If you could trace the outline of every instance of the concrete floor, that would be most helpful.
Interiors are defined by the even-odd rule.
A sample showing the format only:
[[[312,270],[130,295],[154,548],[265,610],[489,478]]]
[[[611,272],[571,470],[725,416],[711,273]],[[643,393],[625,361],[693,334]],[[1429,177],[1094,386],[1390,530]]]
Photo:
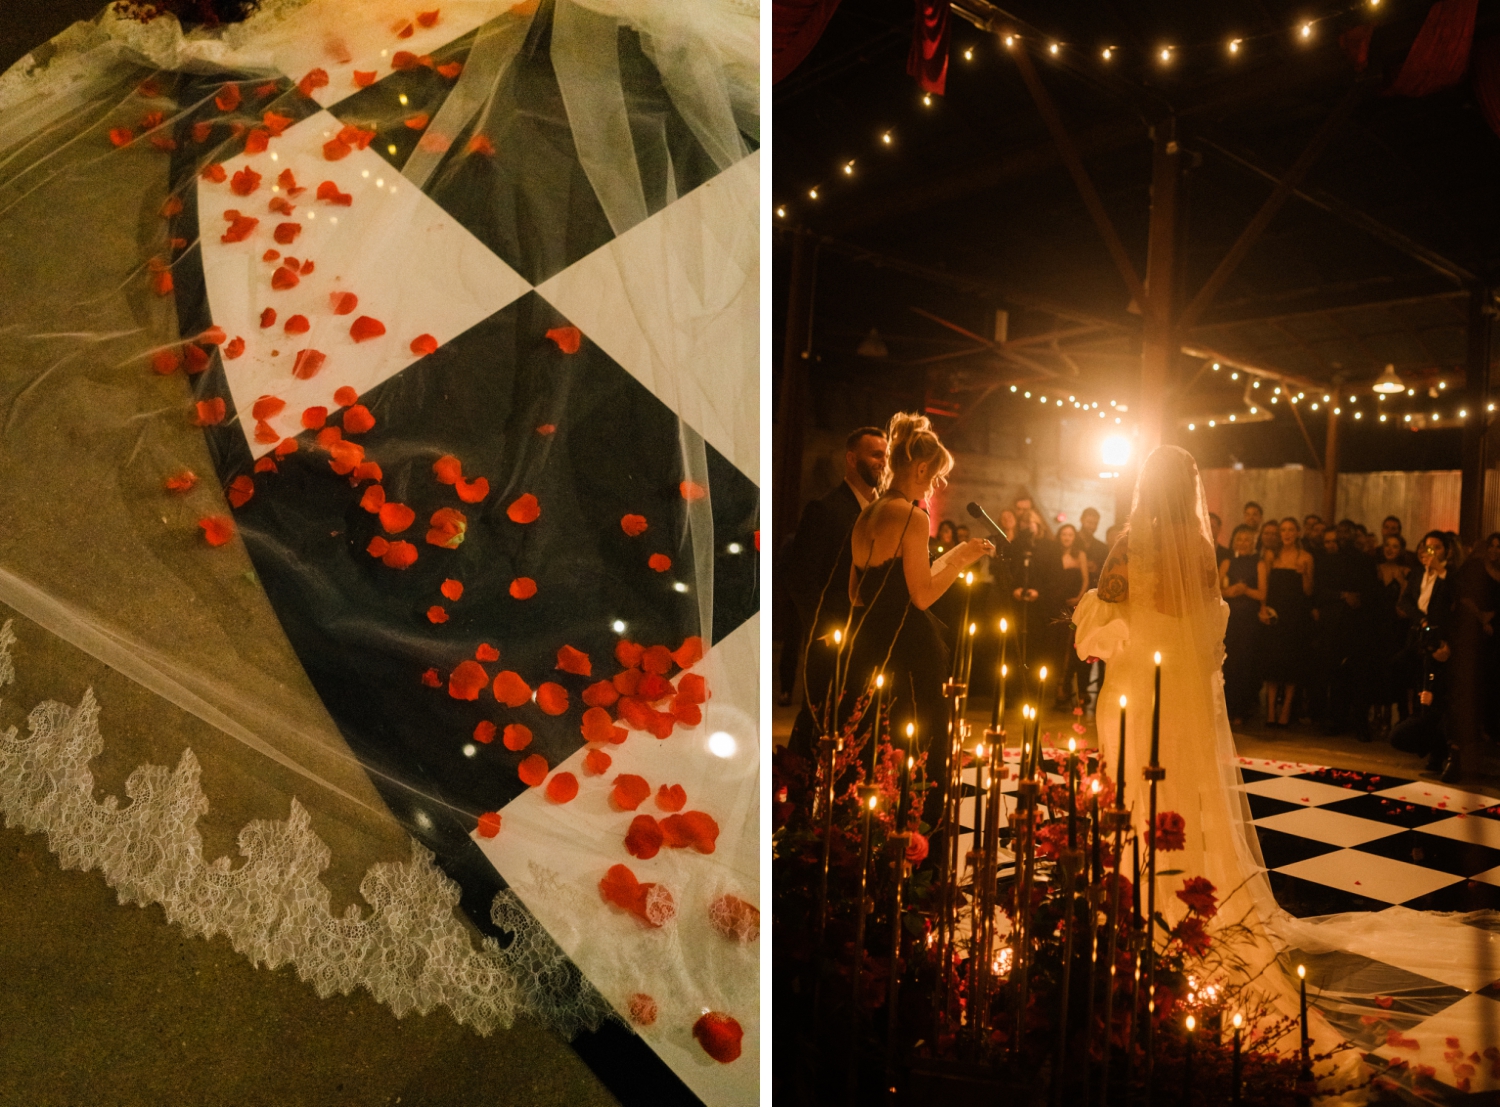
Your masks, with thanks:
[[[550,1105],[601,1107],[617,1102],[574,1050],[545,1029],[524,1023],[483,1038],[441,1011],[399,1020],[366,993],[322,999],[289,968],[273,972],[256,968],[225,941],[189,938],[155,907],[121,906],[98,872],[64,872],[42,836],[0,829],[0,1107],[153,1107],[165,1103],[210,1107],[316,1107]],[[173,765],[186,747],[203,762],[203,787],[212,807],[200,822],[205,857],[236,856],[235,836],[249,818],[285,818],[290,796],[306,796],[309,784],[2,606],[0,623],[14,617],[18,682],[0,691],[0,732],[14,725],[24,736],[31,708],[46,698],[75,705],[88,687],[99,699],[106,751],[92,763],[96,797],[124,796],[124,778],[141,763]],[[335,913],[359,901],[358,880],[372,860],[407,860],[406,836],[381,811],[323,800],[314,816],[315,829],[333,851],[333,865],[324,875]],[[0,9],[0,70],[79,19],[91,19],[105,0],[7,0]],[[208,620],[265,642],[280,639],[274,622],[228,599]],[[0,546],[14,553],[46,538],[27,531],[30,517],[12,499],[0,516]],[[148,592],[154,581],[115,581],[123,610]]]

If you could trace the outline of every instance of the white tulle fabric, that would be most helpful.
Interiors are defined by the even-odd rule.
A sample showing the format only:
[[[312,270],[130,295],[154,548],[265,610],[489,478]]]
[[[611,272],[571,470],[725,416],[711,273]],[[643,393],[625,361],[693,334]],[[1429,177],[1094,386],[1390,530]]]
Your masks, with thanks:
[[[1422,994],[1409,973],[1449,982],[1438,965],[1470,957],[1484,933],[1464,924],[1464,916],[1399,909],[1296,919],[1277,904],[1270,885],[1242,782],[1224,698],[1222,668],[1228,610],[1215,582],[1214,551],[1203,487],[1190,453],[1167,445],[1152,452],[1142,467],[1126,532],[1116,546],[1128,554],[1129,595],[1125,603],[1105,603],[1091,590],[1075,611],[1079,657],[1099,657],[1108,663],[1098,710],[1099,743],[1112,775],[1119,762],[1120,696],[1127,697],[1123,781],[1138,828],[1147,825],[1147,795],[1141,772],[1150,759],[1155,652],[1161,652],[1161,716],[1159,762],[1167,771],[1158,788],[1158,811],[1175,811],[1187,821],[1185,849],[1159,855],[1159,869],[1181,869],[1181,876],[1158,877],[1157,904],[1172,921],[1186,910],[1174,894],[1187,876],[1206,876],[1221,895],[1220,921],[1242,922],[1258,936],[1255,945],[1237,950],[1253,974],[1278,958],[1281,967],[1261,974],[1256,984],[1284,1014],[1295,1015],[1298,1005],[1290,971],[1304,956],[1341,950],[1373,959],[1358,976],[1357,990],[1340,992],[1330,1005],[1349,1027],[1361,1017],[1389,1013],[1390,999]],[[1344,1036],[1318,1018],[1312,1027],[1319,1049],[1333,1045]],[[1356,1059],[1350,1053],[1338,1067],[1345,1075]],[[1422,956],[1420,950],[1446,950],[1437,956]]]

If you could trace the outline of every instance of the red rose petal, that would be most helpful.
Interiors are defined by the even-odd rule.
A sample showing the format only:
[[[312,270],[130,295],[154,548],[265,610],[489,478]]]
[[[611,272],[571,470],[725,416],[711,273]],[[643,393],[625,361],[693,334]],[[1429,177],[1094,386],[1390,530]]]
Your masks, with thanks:
[[[685,806],[686,796],[684,788],[680,785],[669,785],[663,784],[658,790],[656,797],[656,803],[659,809],[669,812],[679,812]]]
[[[339,206],[352,206],[352,195],[340,191],[333,181],[324,181],[319,184],[316,193],[316,200],[326,201]],[[342,144],[347,152],[347,144]],[[332,142],[341,142],[336,139]]]
[[[637,536],[645,531],[648,526],[646,517],[635,514],[626,514],[621,518],[620,525],[625,534],[632,537]]]
[[[648,566],[653,570],[659,573],[667,571],[671,568],[672,562],[670,558],[660,553],[655,553],[650,556],[648,560]]]
[[[274,473],[278,472],[278,468],[273,457],[269,456],[263,456],[254,462],[253,471],[257,473],[269,472]]]
[[[701,704],[705,702],[707,697],[706,683],[701,675],[688,673],[681,676],[678,683],[678,701],[687,704]]]
[[[417,547],[406,541],[396,541],[390,543],[388,549],[382,558],[382,562],[388,567],[395,569],[404,569],[415,563],[418,557]]]
[[[537,688],[537,703],[544,713],[555,716],[563,714],[568,708],[568,692],[564,687],[552,682],[544,682]]]
[[[617,661],[626,668],[638,668],[641,664],[644,648],[640,645],[621,638],[616,644],[614,653]]]
[[[331,455],[329,466],[334,472],[345,476],[349,475],[362,460],[364,455],[364,449],[356,443],[345,441],[331,443],[328,450]]]
[[[626,669],[612,677],[612,684],[619,696],[634,696],[643,674],[637,669]]]
[[[397,32],[397,37],[403,39],[411,37],[414,33],[415,29],[411,23],[407,21]]]
[[[434,624],[439,624],[447,622],[449,617],[445,609],[438,605],[433,605],[428,608],[426,615],[429,621]],[[487,676],[485,682],[487,684]]]
[[[582,694],[582,698],[585,704],[591,707],[608,707],[617,701],[619,694],[609,680],[602,680],[587,687]]]
[[[160,296],[170,295],[174,288],[174,283],[171,271],[164,270],[154,274],[152,282],[154,291]]]
[[[417,56],[409,51],[397,51],[391,58],[391,69],[400,71],[412,69],[419,65]]]
[[[687,829],[691,844],[699,853],[710,854],[715,851],[719,828],[717,822],[705,812],[697,811],[689,811],[679,815],[669,816],[669,818],[680,818]]]
[[[244,353],[245,347],[245,342],[243,338],[237,336],[226,345],[222,347],[223,357],[229,360],[237,359]]]
[[[289,168],[283,170],[278,176],[278,184],[287,191],[288,196],[295,196],[306,190],[297,185],[293,171]]]
[[[629,998],[628,1009],[631,1020],[638,1025],[645,1026],[653,1026],[658,1014],[658,1008],[655,1000],[649,995],[642,993],[635,993]]]
[[[580,731],[587,742],[610,742],[614,727],[612,718],[603,707],[589,707],[583,714]]]
[[[415,130],[421,130],[426,128],[430,122],[430,118],[429,114],[425,112],[421,112],[404,120],[404,124],[408,129]]]
[[[430,668],[421,675],[421,682],[428,687],[435,688],[441,687],[442,681],[440,676],[436,669]],[[383,539],[377,539],[374,541],[379,541],[383,543]]]
[[[430,11],[418,13],[416,17],[417,23],[424,28],[431,27],[437,23],[440,15],[440,9],[435,9]]]
[[[255,490],[252,478],[241,474],[233,479],[226,491],[226,495],[233,508],[240,508],[252,498]]]
[[[240,105],[242,98],[238,85],[228,83],[215,98],[215,102],[221,111],[226,112],[232,111]]]
[[[335,292],[330,294],[330,304],[332,312],[337,315],[348,315],[357,307],[358,298],[355,294],[348,292]]]
[[[288,318],[284,325],[284,333],[291,335],[307,333],[310,329],[310,323],[305,316],[298,314]]]
[[[680,494],[685,501],[694,502],[703,499],[708,495],[707,487],[692,481],[684,481],[679,484]]]
[[[441,508],[433,514],[430,520],[430,527],[424,539],[430,544],[449,549],[456,549],[464,540],[466,535],[467,519],[461,512],[451,508]]]
[[[493,687],[495,698],[500,702],[512,708],[520,707],[531,699],[531,689],[517,673],[507,670],[499,673],[494,680]]]
[[[555,433],[557,427],[553,424],[541,424],[536,429],[536,433],[545,436],[549,436]]]
[[[202,178],[213,183],[223,183],[227,178],[227,174],[222,165],[216,163],[208,165],[200,174]]]
[[[536,583],[532,578],[524,577],[514,578],[509,587],[509,595],[518,600],[527,600],[536,595],[537,589]]]
[[[461,479],[461,464],[458,459],[450,455],[444,455],[435,461],[432,468],[436,478],[440,484],[451,485]]]
[[[385,503],[385,493],[382,485],[374,484],[366,489],[360,500],[360,506],[366,511],[372,514],[378,514]]]
[[[507,507],[507,516],[514,522],[521,524],[528,524],[535,521],[540,516],[540,509],[536,497],[530,493],[525,493]]]
[[[183,204],[181,199],[176,195],[170,195],[160,210],[161,217],[168,218],[180,213],[183,209]]]
[[[522,782],[532,787],[540,785],[547,775],[549,768],[546,758],[542,754],[534,753],[529,755],[521,761],[518,767],[518,775]]]
[[[633,774],[622,774],[615,779],[611,794],[611,801],[618,810],[634,810],[651,795],[650,786],[643,777]]]
[[[271,136],[270,132],[264,128],[258,127],[252,129],[247,133],[244,148],[245,155],[251,155],[263,152],[268,148]]]
[[[671,715],[684,726],[695,726],[702,722],[702,715],[701,708],[697,705],[683,702],[678,698],[674,698],[670,708]]]
[[[591,662],[587,654],[569,645],[564,645],[558,650],[556,668],[560,671],[583,676],[591,676]]]
[[[434,336],[427,334],[422,334],[413,339],[410,345],[410,349],[412,353],[423,356],[431,354],[437,350],[438,344]]]
[[[198,526],[203,531],[204,539],[210,546],[219,547],[228,543],[233,536],[234,528],[232,521],[226,516],[210,516],[198,520]]]
[[[267,307],[262,312],[260,318],[260,327],[267,328],[273,325],[277,318],[277,314],[274,308]]]
[[[641,661],[642,668],[649,673],[664,674],[669,671],[672,663],[672,658],[670,653],[664,646],[656,645],[645,648],[642,654]]]
[[[640,680],[635,695],[649,703],[655,703],[676,691],[673,685],[656,672],[649,672]]]
[[[152,146],[160,150],[167,151],[172,151],[176,149],[177,145],[175,140],[169,137],[163,136],[152,136],[149,140]]]
[[[198,479],[192,471],[184,469],[168,477],[164,482],[165,489],[179,493],[184,493],[192,489],[196,484]]]
[[[380,536],[375,536],[371,540],[366,549],[371,556],[383,558],[388,552],[391,544],[384,538]]]
[[[658,853],[663,843],[663,834],[655,818],[647,814],[637,815],[632,821],[625,837],[625,848],[631,855],[641,859],[650,859]]]
[[[608,753],[599,749],[590,749],[585,756],[583,764],[587,774],[596,776],[601,775],[609,769],[612,763],[612,759]]]
[[[418,143],[418,147],[425,151],[437,153],[446,152],[451,146],[451,139],[444,135],[434,132],[428,132]]]
[[[374,462],[365,461],[357,464],[351,476],[351,487],[365,481],[383,481],[383,474],[379,465]]]
[[[201,427],[220,424],[225,417],[225,401],[221,398],[213,398],[208,400],[198,401],[195,406],[194,424]]]
[[[498,835],[501,825],[501,815],[496,812],[487,812],[479,816],[476,831],[481,838],[493,838]]]
[[[483,744],[489,744],[493,742],[496,732],[496,727],[494,723],[487,720],[483,720],[477,724],[473,733],[474,740]]]
[[[266,111],[262,117],[262,123],[271,135],[280,136],[286,128],[295,121],[292,117],[280,115],[271,111]]]
[[[447,79],[453,79],[457,77],[463,72],[463,63],[455,61],[436,66],[436,72]]]
[[[317,435],[315,441],[318,446],[325,449],[330,449],[335,444],[342,440],[342,430],[336,426],[325,426]]]
[[[506,726],[503,733],[502,741],[506,748],[513,751],[519,751],[526,748],[531,744],[533,737],[530,728],[522,724],[513,723]]]
[[[487,643],[481,643],[476,649],[475,655],[478,660],[485,661],[497,661],[500,657],[499,651],[494,647]]]
[[[304,96],[310,97],[314,90],[327,86],[329,82],[328,74],[321,68],[315,68],[305,75],[298,83],[297,88]]]
[[[410,527],[416,518],[415,512],[409,507],[403,504],[392,502],[387,502],[380,508],[379,515],[382,527],[388,533],[401,533]]]
[[[168,348],[156,352],[152,357],[152,365],[153,371],[160,375],[169,375],[181,367],[181,356],[176,350]]]
[[[297,451],[299,447],[297,439],[288,437],[283,439],[277,446],[274,452],[277,457],[284,457]]]
[[[449,695],[455,699],[469,701],[477,700],[479,692],[488,684],[489,678],[483,667],[474,661],[466,660],[458,665],[449,677]]]
[[[193,141],[200,144],[207,141],[211,133],[213,124],[206,121],[201,121],[193,124],[191,132]]]
[[[230,226],[221,237],[221,243],[231,243],[243,241],[254,231],[260,221],[255,217],[246,216],[235,210],[231,209],[224,213],[226,219],[230,220]]]
[[[730,1016],[715,1012],[710,1012],[700,1017],[693,1027],[693,1035],[708,1055],[720,1063],[730,1063],[741,1056],[743,1031],[739,1023]]]
[[[219,326],[213,325],[199,335],[197,341],[203,345],[212,346],[220,345],[226,337],[226,332]]]
[[[247,196],[253,193],[258,187],[262,178],[260,174],[248,166],[246,166],[232,176],[230,183],[231,191],[238,195]]]
[[[554,342],[561,351],[566,354],[574,354],[580,348],[581,338],[581,333],[578,328],[571,326],[566,326],[551,329],[546,332],[546,337]]]
[[[273,290],[286,290],[296,287],[300,282],[300,276],[296,271],[286,265],[282,265],[273,274],[271,283]]]
[[[455,490],[460,500],[466,503],[479,503],[489,494],[489,485],[486,478],[480,477],[470,481],[459,480],[454,483]]]
[[[344,432],[351,434],[358,434],[365,433],[374,428],[376,420],[365,406],[356,404],[350,407],[345,411],[342,421]]]
[[[553,775],[546,788],[546,796],[549,801],[556,804],[564,804],[576,797],[579,788],[578,781],[575,775],[569,772],[561,772]]]
[[[334,402],[340,406],[349,406],[357,402],[358,394],[351,386],[342,386],[334,392]]]
[[[322,406],[314,406],[304,409],[300,418],[301,425],[306,429],[319,430],[325,426],[328,412],[327,408]]]
[[[277,225],[274,232],[274,240],[280,244],[293,244],[302,231],[302,224],[295,222],[282,222]]]
[[[326,355],[317,350],[307,349],[298,352],[294,360],[293,375],[299,379],[310,379],[320,371],[326,360]]]
[[[384,335],[386,331],[384,324],[370,316],[360,316],[352,323],[349,334],[356,343]]]
[[[376,71],[354,71],[352,75],[354,86],[361,88],[368,87],[376,81],[378,75]]]
[[[122,147],[128,145],[133,141],[134,136],[133,131],[128,128],[115,128],[110,130],[109,135],[110,140],[115,147]]]
[[[300,269],[300,275],[306,275],[314,271],[315,263],[310,259],[302,262]]]
[[[266,422],[262,420],[256,420],[254,427],[254,437],[256,442],[269,445],[280,441],[281,437],[280,433]]]
[[[462,596],[464,589],[462,582],[450,578],[444,580],[440,586],[441,593],[450,601],[457,602]]]
[[[695,636],[685,638],[678,650],[672,651],[672,658],[679,668],[686,669],[690,668],[704,656],[704,643],[701,637]]]

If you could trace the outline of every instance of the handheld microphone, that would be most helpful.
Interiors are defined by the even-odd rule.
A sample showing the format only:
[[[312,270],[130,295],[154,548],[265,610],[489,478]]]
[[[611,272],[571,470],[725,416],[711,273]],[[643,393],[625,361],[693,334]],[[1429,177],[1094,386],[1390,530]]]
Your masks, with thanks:
[[[985,521],[992,529],[1004,539],[1007,545],[1011,544],[1011,539],[995,521],[991,519],[981,506],[976,501],[967,503],[966,511],[971,517]]]

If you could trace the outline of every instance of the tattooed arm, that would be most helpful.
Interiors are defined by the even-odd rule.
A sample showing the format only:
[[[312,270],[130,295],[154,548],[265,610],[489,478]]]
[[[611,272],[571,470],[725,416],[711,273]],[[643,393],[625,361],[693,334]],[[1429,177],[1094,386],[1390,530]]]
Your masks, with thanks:
[[[1122,603],[1127,601],[1129,592],[1128,571],[1128,535],[1122,535],[1108,555],[1101,570],[1097,591],[1098,600],[1109,603]]]

